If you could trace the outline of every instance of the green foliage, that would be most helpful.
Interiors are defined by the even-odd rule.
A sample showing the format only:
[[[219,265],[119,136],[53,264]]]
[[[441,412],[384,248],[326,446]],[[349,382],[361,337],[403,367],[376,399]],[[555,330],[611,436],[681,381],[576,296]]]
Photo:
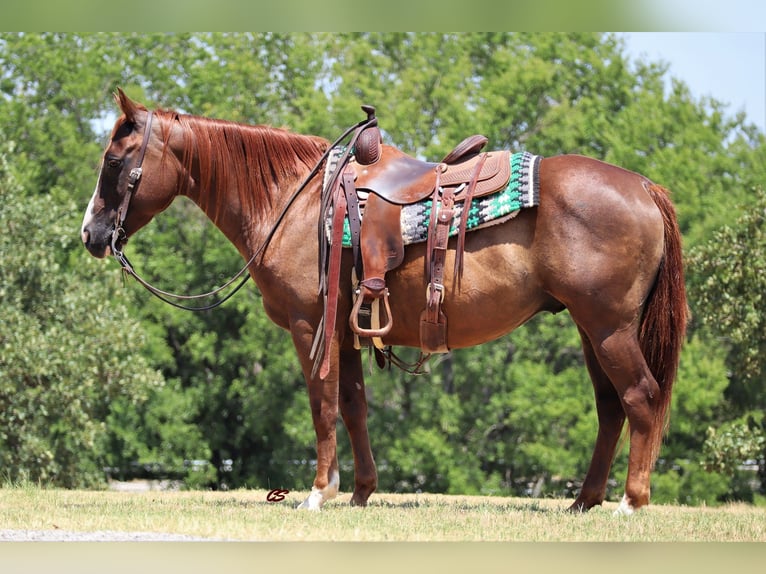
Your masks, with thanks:
[[[737,391],[743,394],[738,401],[766,408],[766,386],[762,383],[766,378],[766,317],[763,312],[766,301],[766,277],[763,272],[766,267],[766,192],[762,187],[754,190],[742,214],[736,221],[717,230],[709,240],[690,252],[688,265],[692,271],[690,287],[696,306],[697,321],[714,335],[720,344],[729,350],[730,367],[738,386]]]
[[[78,244],[78,223],[94,184],[104,138],[116,114],[110,93],[119,85],[145,104],[238,121],[282,125],[331,138],[361,117],[360,103],[376,105],[385,140],[417,156],[437,160],[469,133],[484,133],[495,148],[527,149],[538,154],[580,153],[604,159],[644,174],[672,190],[688,252],[687,277],[694,320],[674,393],[671,425],[654,478],[654,500],[699,504],[731,499],[754,500],[753,485],[732,469],[743,449],[763,462],[763,420],[751,415],[765,410],[763,292],[766,149],[762,132],[712,99],[694,100],[685,84],[674,80],[666,91],[667,65],[627,59],[617,36],[594,34],[469,33],[27,34],[0,34],[0,130],[6,143],[0,175],[0,322],[0,465],[18,475],[69,486],[98,484],[106,467],[123,478],[160,469],[192,486],[309,488],[313,476],[314,436],[304,382],[288,336],[268,321],[255,288],[247,288],[220,310],[192,315],[165,307],[130,282],[122,289],[114,263],[92,261]],[[596,432],[595,406],[576,331],[566,314],[537,318],[507,338],[435,359],[426,377],[376,372],[368,378],[371,434],[382,490],[505,494],[572,495],[585,473]],[[203,292],[220,283],[243,263],[238,253],[190,202],[178,201],[130,242],[131,260],[151,281],[176,292]],[[339,422],[339,452],[343,485],[352,483],[350,446]],[[624,449],[618,455],[609,495],[619,499],[626,465]]]
[[[108,430],[99,439],[99,449],[104,452],[104,465],[110,478],[121,479],[169,477],[183,480],[187,486],[206,487],[216,480],[216,469],[209,464],[211,454],[201,428],[194,419],[196,406],[191,395],[180,392],[177,382],[171,381],[161,388],[154,390],[146,401],[138,405],[122,396],[112,400],[105,425]]]
[[[718,428],[709,427],[704,445],[705,465],[706,469],[716,471],[731,476],[735,474],[743,464],[757,460],[762,454],[766,446],[766,436],[761,427],[763,420],[763,412],[759,412],[754,415],[725,423]]]
[[[711,472],[703,470],[700,465],[693,462],[686,461],[681,463],[674,468],[664,473],[656,473],[652,480],[652,500],[657,503],[664,504],[680,504],[692,506],[697,506],[703,504],[716,507],[732,489],[728,477],[716,472]]]
[[[112,401],[126,401],[133,404],[144,403],[163,380],[138,352],[145,343],[139,324],[115,298],[115,286],[92,281],[97,274],[97,265],[81,256],[78,268],[65,271],[58,257],[76,239],[64,222],[75,207],[74,202],[56,206],[40,195],[24,195],[24,184],[8,161],[10,155],[0,150],[0,305],[3,309],[0,330],[0,464],[7,479],[16,480],[20,478],[71,487],[96,485],[103,481],[102,466],[107,455],[99,446],[101,437],[108,432],[106,424]]]
[[[766,441],[764,437],[766,426],[763,415],[766,410],[766,326],[764,322],[764,294],[766,286],[763,270],[766,266],[766,193],[762,187],[755,187],[746,201],[739,217],[716,231],[708,241],[691,250],[687,260],[690,270],[689,293],[695,303],[695,329],[706,334],[712,348],[723,349],[730,383],[725,392],[727,410],[725,418],[707,429],[707,438],[704,444],[705,466],[729,476],[733,486],[739,484],[745,498],[751,501],[753,489],[747,485],[760,482],[760,492],[766,487]],[[743,479],[743,473],[735,469],[747,459],[755,461],[759,466],[756,478]],[[761,146],[759,166],[763,166],[763,146]]]
[[[478,492],[492,494],[523,494],[535,489],[539,494],[568,493],[587,469],[588,457],[581,454],[591,448],[597,430],[592,394],[580,352],[578,334],[567,315],[538,317],[510,337],[478,348],[455,351],[450,355],[433,360],[431,374],[414,379],[406,374],[375,373],[368,383],[371,437],[396,436],[391,447],[385,440],[376,450],[382,489],[405,492],[419,489],[434,492]]]
[[[729,384],[725,362],[725,354],[718,349],[712,348],[694,335],[686,344],[679,368],[678,379],[673,392],[669,430],[662,451],[660,464],[665,466],[677,464],[690,458],[698,464],[702,462],[702,448],[708,427],[715,424],[725,412],[725,392]]]

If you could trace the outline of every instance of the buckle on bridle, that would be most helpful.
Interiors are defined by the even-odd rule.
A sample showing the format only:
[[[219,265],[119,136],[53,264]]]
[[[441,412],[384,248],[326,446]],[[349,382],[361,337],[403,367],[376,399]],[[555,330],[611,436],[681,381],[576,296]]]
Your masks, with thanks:
[[[119,241],[124,243],[127,239],[127,236],[124,229],[121,224],[116,226],[112,233],[112,237],[111,244],[112,253],[115,257],[119,259],[122,255],[122,250],[118,246]]]
[[[140,179],[142,175],[142,166],[132,168],[129,174],[129,179],[128,186],[130,191],[134,190],[133,189]]]

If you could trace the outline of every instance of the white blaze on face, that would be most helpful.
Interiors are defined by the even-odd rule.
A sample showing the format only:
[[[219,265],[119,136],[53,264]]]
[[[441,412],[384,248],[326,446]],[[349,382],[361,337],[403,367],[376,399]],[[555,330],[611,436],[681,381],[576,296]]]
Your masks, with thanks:
[[[340,480],[338,470],[332,472],[331,480],[323,490],[312,486],[312,491],[305,501],[297,508],[301,509],[306,509],[314,511],[319,511],[325,502],[334,498],[337,496],[339,490]]]
[[[100,174],[97,182],[96,187],[87,207],[84,216],[81,228],[81,236],[84,243],[86,240],[85,231],[87,226],[91,221],[93,217],[94,204],[100,185]]]

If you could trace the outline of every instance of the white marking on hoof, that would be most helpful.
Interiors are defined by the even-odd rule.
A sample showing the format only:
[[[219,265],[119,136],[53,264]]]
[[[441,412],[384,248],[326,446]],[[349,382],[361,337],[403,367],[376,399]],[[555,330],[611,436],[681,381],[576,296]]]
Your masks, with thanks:
[[[635,511],[632,505],[628,501],[627,496],[625,493],[617,509],[613,514],[613,516],[628,516],[632,515]]]
[[[338,472],[334,471],[328,484],[324,489],[319,489],[313,486],[310,494],[298,507],[298,509],[307,509],[313,511],[319,511],[324,503],[336,497],[339,490],[340,481]]]

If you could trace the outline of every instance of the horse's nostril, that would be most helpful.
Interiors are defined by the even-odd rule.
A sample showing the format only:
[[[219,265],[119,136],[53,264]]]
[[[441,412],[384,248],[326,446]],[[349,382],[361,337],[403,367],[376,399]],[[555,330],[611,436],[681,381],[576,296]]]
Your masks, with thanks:
[[[81,238],[84,245],[88,247],[90,240],[90,235],[89,231],[85,230],[83,230],[81,234]]]

